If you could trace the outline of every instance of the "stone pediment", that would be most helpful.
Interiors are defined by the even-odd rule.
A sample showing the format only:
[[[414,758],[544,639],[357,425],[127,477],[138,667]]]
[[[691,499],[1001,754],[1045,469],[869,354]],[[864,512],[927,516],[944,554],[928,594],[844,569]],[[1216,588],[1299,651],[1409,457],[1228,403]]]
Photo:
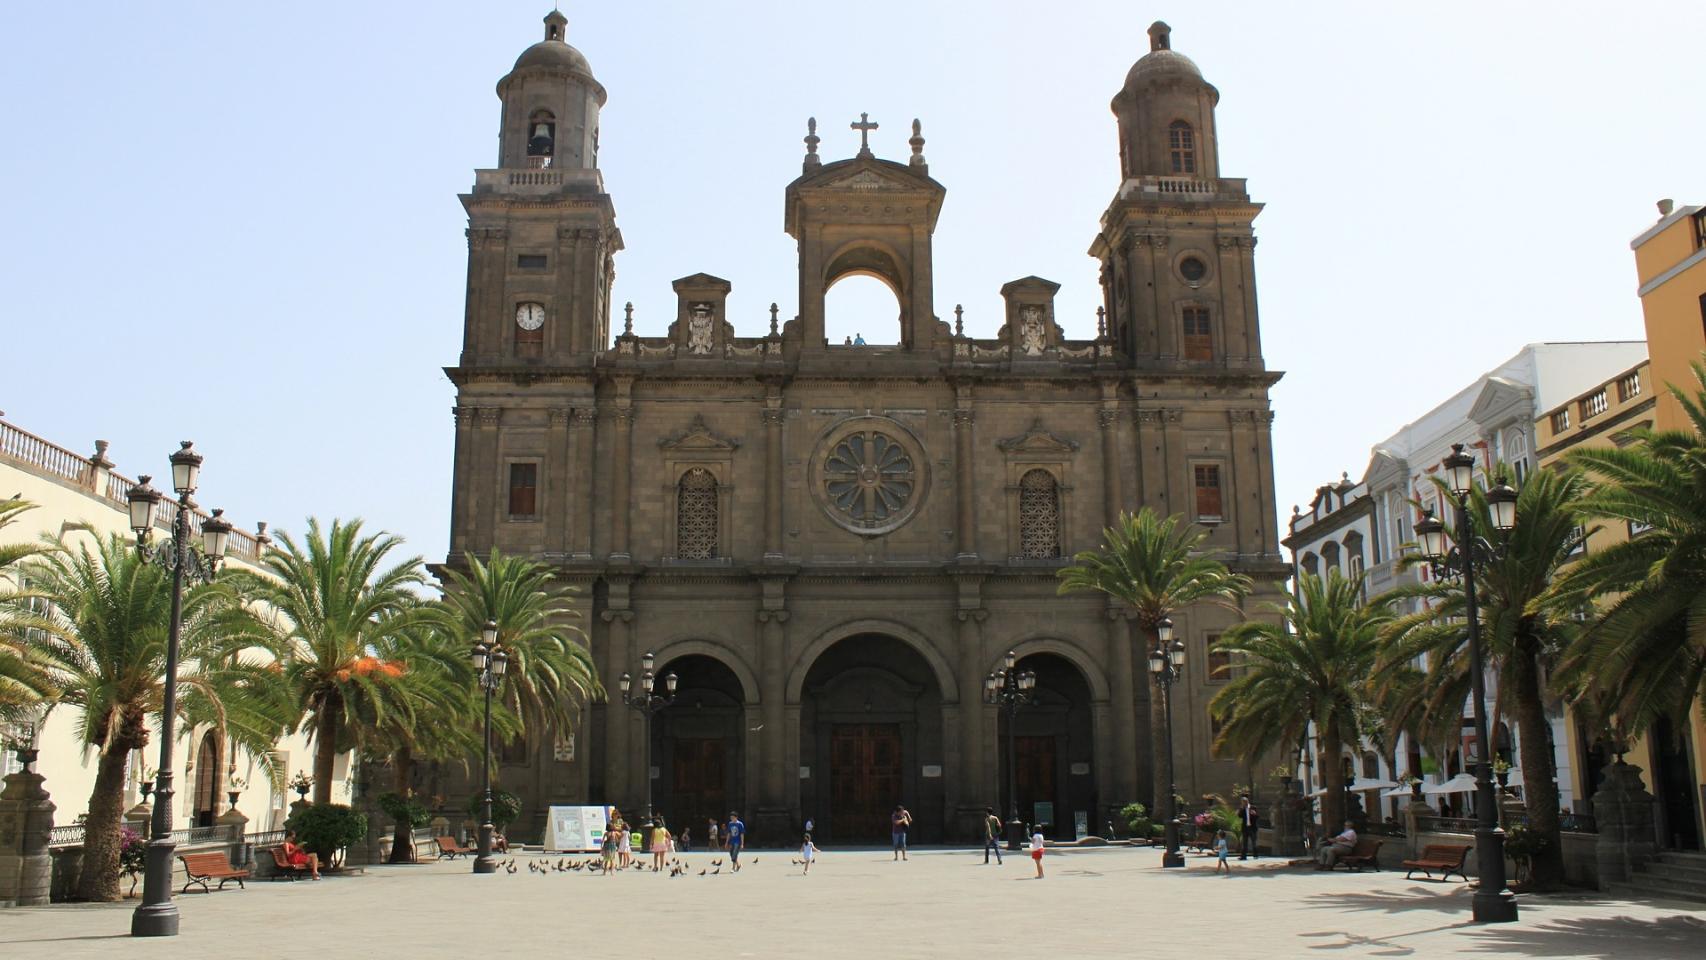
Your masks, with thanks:
[[[660,448],[673,451],[713,451],[728,452],[737,449],[740,445],[740,440],[724,437],[714,432],[705,422],[702,415],[696,415],[692,422],[682,431],[659,440],[658,444]]]
[[[1534,393],[1531,387],[1502,377],[1489,377],[1475,403],[1468,414],[1468,418],[1485,429],[1492,429],[1503,425],[1513,419],[1527,421],[1533,418],[1533,401]]]
[[[1068,455],[1077,451],[1079,444],[1075,441],[1058,437],[1043,427],[1039,417],[1026,432],[1017,436],[997,441],[998,448],[1007,453]]]
[[[822,184],[822,188],[857,191],[862,192],[915,189],[917,185],[903,183],[896,179],[882,175],[873,170],[866,169],[845,177]]]

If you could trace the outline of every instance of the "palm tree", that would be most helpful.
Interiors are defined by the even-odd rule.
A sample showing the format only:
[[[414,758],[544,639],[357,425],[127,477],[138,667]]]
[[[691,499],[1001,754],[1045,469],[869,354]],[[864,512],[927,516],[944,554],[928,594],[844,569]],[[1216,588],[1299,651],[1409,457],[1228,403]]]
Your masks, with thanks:
[[[1586,449],[1571,453],[1570,461],[1592,474],[1592,488],[1579,504],[1582,516],[1626,523],[1645,532],[1588,556],[1569,570],[1556,586],[1564,601],[1585,605],[1598,596],[1617,595],[1600,618],[1586,625],[1566,653],[1562,675],[1578,690],[1612,713],[1622,734],[1638,735],[1661,716],[1682,716],[1706,692],[1706,502],[1706,366],[1692,365],[1699,389],[1691,395],[1673,385],[1668,386],[1692,423],[1693,431],[1635,431],[1635,442],[1622,448]]]
[[[171,598],[170,573],[146,562],[119,536],[88,546],[58,551],[24,566],[33,594],[49,602],[46,611],[33,611],[16,597],[6,599],[9,642],[29,648],[56,695],[56,702],[78,711],[80,741],[98,754],[96,781],[89,799],[79,896],[87,901],[118,899],[120,831],[127,757],[150,743],[148,717],[162,708]],[[198,724],[217,725],[274,776],[272,749],[287,724],[288,702],[273,672],[244,653],[260,629],[240,594],[224,580],[189,590],[183,600],[178,708],[187,730]]]
[[[1237,611],[1239,601],[1251,591],[1250,578],[1230,572],[1225,565],[1202,549],[1208,534],[1183,525],[1179,515],[1162,518],[1147,506],[1135,515],[1122,511],[1114,526],[1105,529],[1101,548],[1077,553],[1072,564],[1060,570],[1059,593],[1100,592],[1130,607],[1152,645],[1160,622],[1175,612],[1201,602]],[[1151,756],[1158,759],[1164,752],[1165,705],[1160,693],[1151,691]],[[1153,802],[1160,803],[1171,788],[1161,764],[1152,760]]]
[[[1384,603],[1363,603],[1363,577],[1346,578],[1332,569],[1326,579],[1303,573],[1281,603],[1265,605],[1276,621],[1245,621],[1225,632],[1215,649],[1232,655],[1243,669],[1215,695],[1209,707],[1222,724],[1213,748],[1216,755],[1228,754],[1254,762],[1258,757],[1305,741],[1311,723],[1319,739],[1325,792],[1322,799],[1323,823],[1334,828],[1344,820],[1345,780],[1340,760],[1346,745],[1358,743],[1359,722],[1371,701],[1367,681],[1381,650],[1380,630],[1393,618]]]
[[[29,541],[0,544],[0,723],[36,716],[37,706],[54,695],[46,676],[28,644],[22,642],[23,628],[7,629],[10,617],[33,615],[33,608],[44,599],[19,580],[15,570],[22,561],[51,552],[55,548],[45,543]],[[0,531],[9,526],[36,505],[17,496],[0,502]]]
[[[605,692],[579,629],[565,621],[578,616],[571,604],[572,590],[555,582],[551,566],[528,558],[508,555],[494,549],[485,563],[471,554],[465,555],[467,570],[445,569],[445,600],[452,635],[461,637],[464,652],[476,642],[488,621],[497,624],[498,640],[510,658],[500,697],[521,731],[540,721],[559,734],[567,733],[578,720],[582,705],[604,698]]]
[[[1476,537],[1503,547],[1475,566],[1482,649],[1496,675],[1498,702],[1514,717],[1521,745],[1520,758],[1528,826],[1543,842],[1532,863],[1531,888],[1552,889],[1564,882],[1553,737],[1545,706],[1549,692],[1546,677],[1559,651],[1577,631],[1576,604],[1562,600],[1553,585],[1586,537],[1579,524],[1578,505],[1587,485],[1581,472],[1532,472],[1520,486],[1513,529],[1503,534],[1493,526],[1483,487],[1470,491],[1470,523]],[[1393,590],[1387,598],[1414,597],[1426,600],[1424,609],[1394,620],[1387,632],[1390,645],[1382,665],[1393,670],[1426,655],[1426,682],[1418,687],[1425,724],[1442,741],[1459,721],[1471,689],[1470,643],[1465,624],[1465,597],[1460,580],[1436,580]]]
[[[276,627],[273,645],[296,703],[297,716],[308,721],[314,746],[313,776],[315,804],[331,803],[334,764],[338,751],[356,746],[355,740],[373,725],[385,723],[403,665],[380,659],[374,652],[399,641],[406,632],[432,618],[414,590],[425,581],[418,556],[386,567],[387,557],[402,541],[388,534],[363,535],[361,520],[333,521],[328,532],[312,517],[302,544],[284,533],[260,563],[270,577],[245,577],[244,588],[283,617]]]

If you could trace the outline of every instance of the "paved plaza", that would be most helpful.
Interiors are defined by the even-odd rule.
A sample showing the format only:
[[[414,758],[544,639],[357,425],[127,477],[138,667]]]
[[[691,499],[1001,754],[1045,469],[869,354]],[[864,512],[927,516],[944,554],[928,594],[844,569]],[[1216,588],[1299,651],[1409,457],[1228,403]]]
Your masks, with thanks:
[[[517,856],[514,875],[472,876],[467,862],[369,868],[364,876],[291,883],[252,883],[247,890],[181,897],[182,935],[175,940],[130,940],[126,935],[134,903],[0,910],[0,955],[8,960],[98,958],[431,958],[493,953],[525,959],[563,956],[628,958],[1105,957],[1567,957],[1666,960],[1706,955],[1706,911],[1685,903],[1639,903],[1583,893],[1524,899],[1522,922],[1482,928],[1467,923],[1469,890],[1463,885],[1404,881],[1402,873],[1322,874],[1265,861],[1237,865],[1232,878],[1215,876],[1211,859],[1192,857],[1187,871],[1161,871],[1156,851],[1111,848],[1049,852],[1046,880],[1034,881],[1027,857],[985,867],[975,852],[932,849],[895,864],[885,850],[829,851],[805,878],[786,851],[758,851],[737,876],[721,855],[689,854],[690,874],[679,878],[637,872],[611,877],[526,870],[527,861],[557,858]],[[697,876],[716,859],[724,860],[719,875]]]

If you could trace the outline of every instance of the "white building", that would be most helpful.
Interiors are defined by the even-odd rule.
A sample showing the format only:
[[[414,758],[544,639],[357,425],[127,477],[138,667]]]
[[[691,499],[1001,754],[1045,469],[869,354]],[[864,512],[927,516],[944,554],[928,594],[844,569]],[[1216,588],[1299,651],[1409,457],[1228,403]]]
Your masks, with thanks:
[[[1413,527],[1421,508],[1431,507],[1444,518],[1432,478],[1455,442],[1479,459],[1483,472],[1505,463],[1519,481],[1535,464],[1534,422],[1542,414],[1644,361],[1648,353],[1645,341],[1533,343],[1376,445],[1361,479],[1353,484],[1347,477],[1317,489],[1307,511],[1295,506],[1288,536],[1281,541],[1291,552],[1295,572],[1367,574],[1366,594],[1372,598],[1428,574],[1420,567],[1399,568],[1402,547],[1413,540]],[[1424,764],[1419,751],[1401,738],[1392,758],[1380,757],[1372,746],[1364,743],[1350,759],[1359,775],[1396,780]],[[1573,807],[1571,762],[1561,705],[1549,705],[1562,806]],[[1452,765],[1462,770],[1462,756],[1434,760],[1441,770],[1423,777],[1437,783]],[[1311,791],[1320,777],[1312,770],[1303,771]]]
[[[0,419],[0,500],[17,497],[37,505],[0,533],[0,542],[34,541],[45,535],[71,547],[117,534],[133,541],[125,497],[134,481],[114,471],[105,441],[97,441],[94,455],[83,457]],[[210,728],[181,730],[174,750],[176,801],[174,828],[204,826],[231,807],[227,798],[234,777],[245,783],[237,807],[250,818],[250,830],[279,829],[293,795],[268,782],[252,758],[223,742],[219,730]],[[85,812],[96,774],[93,753],[85,749],[78,734],[75,707],[53,707],[32,731],[39,754],[36,765],[56,806],[55,825],[71,825]],[[225,563],[251,570],[268,543],[262,523],[257,534],[233,530]],[[126,809],[140,801],[143,773],[157,766],[159,746],[157,733],[147,749],[131,755],[127,777]],[[277,751],[289,772],[311,769],[312,754],[305,736],[297,733],[278,742]],[[163,502],[156,521],[165,537],[175,507],[169,500]],[[18,760],[7,750],[0,762],[0,776],[14,772]],[[170,487],[165,451],[160,451],[154,473],[166,477],[163,487]],[[348,802],[348,784],[334,786],[334,798]],[[0,730],[0,741],[14,741],[22,730]],[[347,777],[347,756],[337,764],[340,782]],[[194,524],[206,517],[198,512]]]

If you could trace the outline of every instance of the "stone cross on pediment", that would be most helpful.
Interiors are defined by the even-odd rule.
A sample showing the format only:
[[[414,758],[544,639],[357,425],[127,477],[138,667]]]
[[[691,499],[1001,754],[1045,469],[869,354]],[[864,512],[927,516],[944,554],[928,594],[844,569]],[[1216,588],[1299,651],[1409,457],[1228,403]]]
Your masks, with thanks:
[[[879,128],[879,124],[868,121],[868,113],[862,112],[859,121],[850,124],[850,128],[859,131],[861,135],[861,145],[858,156],[863,157],[869,157],[874,156],[868,145],[868,132]]]

